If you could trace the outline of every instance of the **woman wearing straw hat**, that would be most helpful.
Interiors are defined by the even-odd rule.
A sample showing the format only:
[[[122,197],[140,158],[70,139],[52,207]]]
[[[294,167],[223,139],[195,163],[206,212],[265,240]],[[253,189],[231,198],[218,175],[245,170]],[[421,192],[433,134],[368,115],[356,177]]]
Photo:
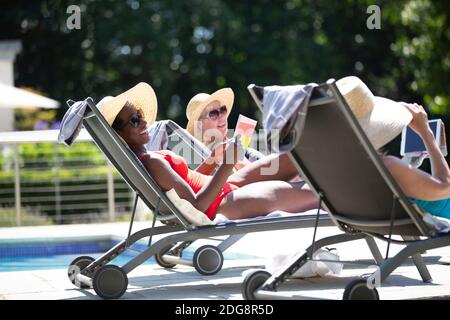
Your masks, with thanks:
[[[212,150],[212,159],[215,161],[207,162],[199,169],[199,171],[206,174],[210,174],[222,160],[224,150],[227,145],[222,143],[226,141],[228,128],[228,117],[233,106],[234,98],[234,94],[231,88],[222,88],[211,94],[203,93],[199,93],[192,97],[188,104],[186,111],[186,115],[188,119],[186,130],[192,135]],[[236,164],[235,169],[237,170],[242,168],[250,163],[249,159],[255,160],[264,157],[261,153],[251,148],[246,148],[246,158]]]
[[[423,107],[415,103],[396,102],[385,98],[374,96],[367,86],[358,77],[350,76],[337,81],[336,84],[373,146],[378,150],[401,133],[402,129],[407,125],[421,137],[429,155],[432,167],[432,175],[426,172],[407,164],[397,157],[391,156],[382,156],[383,162],[405,194],[414,202],[425,211],[433,215],[444,217],[450,219],[450,171],[447,163],[439,147],[436,142],[432,131],[429,125],[427,114]]]
[[[218,211],[229,219],[248,218],[267,214],[277,209],[288,212],[300,212],[317,207],[317,198],[308,190],[303,190],[304,183],[294,183],[286,182],[299,174],[286,155],[278,156],[268,156],[249,165],[233,174],[233,168],[243,153],[242,146],[238,138],[228,145],[224,152],[224,161],[213,176],[205,175],[189,169],[184,159],[170,151],[166,150],[147,152],[145,145],[149,139],[147,127],[155,121],[157,110],[157,101],[153,89],[147,83],[139,83],[138,85],[100,105],[99,108],[106,120],[119,135],[124,140],[145,166],[162,190],[167,191],[173,188],[180,198],[187,200],[197,209],[204,212],[212,221]],[[270,175],[264,174],[270,171]]]

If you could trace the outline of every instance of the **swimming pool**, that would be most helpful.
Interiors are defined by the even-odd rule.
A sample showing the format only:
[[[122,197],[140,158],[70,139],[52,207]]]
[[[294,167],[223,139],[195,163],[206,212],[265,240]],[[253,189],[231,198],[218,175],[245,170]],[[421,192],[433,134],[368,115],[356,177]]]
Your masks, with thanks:
[[[67,268],[71,261],[81,255],[91,256],[96,259],[120,241],[108,237],[74,239],[49,239],[45,240],[39,239],[17,239],[13,241],[0,240],[0,272],[50,269],[54,269]],[[124,264],[138,254],[134,251],[128,250],[111,262],[119,266]],[[137,244],[132,247],[137,250],[142,250],[146,247],[142,244]],[[148,264],[155,263],[154,259],[152,258],[145,262]]]
[[[118,243],[120,241],[109,237],[96,237],[98,238],[56,239],[49,239],[45,240],[39,239],[30,239],[0,240],[0,272],[24,271],[52,269],[63,269],[68,268],[69,264],[76,258],[82,255],[86,255],[95,258],[100,256]],[[119,266],[123,265],[138,254],[137,250],[141,251],[147,248],[145,242],[137,242],[131,248],[135,250],[127,250],[110,262],[111,263]],[[226,251],[223,253],[226,260],[255,258],[249,256]],[[183,251],[183,258],[192,258],[194,249],[188,248]],[[143,264],[157,264],[153,257]]]
[[[60,255],[40,256],[8,257],[0,258],[0,272],[23,271],[54,269],[66,269],[74,259],[80,256],[80,254],[71,254],[67,255]],[[126,263],[131,257],[119,256],[110,263],[112,263],[120,266]],[[86,255],[96,258],[100,256],[103,253],[87,253]],[[143,264],[154,264],[155,262],[152,257]]]

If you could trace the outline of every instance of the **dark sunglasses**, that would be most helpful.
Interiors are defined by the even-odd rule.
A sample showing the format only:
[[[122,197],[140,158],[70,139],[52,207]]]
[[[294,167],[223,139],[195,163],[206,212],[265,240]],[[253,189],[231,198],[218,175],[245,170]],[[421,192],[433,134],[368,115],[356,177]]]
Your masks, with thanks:
[[[141,122],[143,119],[144,118],[142,110],[138,109],[140,110],[137,110],[137,113],[133,114],[130,118],[121,128],[122,130],[126,125],[130,124],[133,128],[137,128],[140,126]]]
[[[222,107],[209,111],[206,117],[211,120],[216,120],[221,115],[227,114],[227,107],[224,105],[220,106]]]

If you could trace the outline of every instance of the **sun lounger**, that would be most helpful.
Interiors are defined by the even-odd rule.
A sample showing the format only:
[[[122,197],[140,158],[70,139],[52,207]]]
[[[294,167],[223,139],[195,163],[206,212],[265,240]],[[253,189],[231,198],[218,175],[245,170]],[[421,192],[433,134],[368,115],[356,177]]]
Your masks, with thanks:
[[[242,287],[243,296],[247,299],[284,299],[290,297],[283,294],[281,286],[292,274],[310,260],[313,252],[318,248],[335,243],[347,235],[373,237],[387,241],[386,261],[379,260],[379,271],[368,277],[354,280],[346,286],[343,299],[378,299],[379,295],[375,286],[383,281],[408,258],[412,258],[424,282],[430,281],[431,277],[420,254],[426,250],[450,245],[450,234],[441,235],[422,221],[423,212],[409,201],[385,167],[381,159],[368,140],[336,86],[334,80],[330,80],[325,84],[316,87],[306,110],[306,119],[298,119],[293,123],[288,123],[285,132],[283,149],[288,150],[289,154],[302,176],[322,202],[322,206],[329,214],[335,225],[346,233],[315,241],[303,252],[299,252],[283,269],[272,275],[262,270],[256,271],[247,275]],[[263,99],[263,88],[251,85],[249,91],[261,108]],[[388,256],[390,243],[404,244],[405,248],[392,257]],[[301,135],[296,129],[301,121]]]
[[[193,265],[197,271],[206,275],[213,275],[221,269],[223,261],[222,252],[246,233],[312,227],[316,225],[323,226],[333,225],[327,214],[316,210],[313,214],[295,215],[261,219],[222,222],[216,225],[198,226],[191,224],[158,186],[151,176],[136,157],[106,122],[91,98],[86,98],[87,107],[83,120],[84,126],[98,146],[116,168],[136,195],[132,212],[129,230],[127,237],[100,257],[96,259],[84,256],[77,258],[70,264],[68,272],[69,279],[79,288],[93,287],[96,293],[103,298],[109,299],[121,297],[126,290],[128,283],[127,274],[135,268],[153,256],[160,265],[167,268],[173,267],[177,264]],[[155,220],[151,227],[132,233],[132,228],[136,206],[139,197],[151,209],[158,220],[165,224],[156,226]],[[148,247],[124,265],[119,267],[109,263],[138,241],[145,238],[149,238]],[[217,246],[208,245],[198,248],[195,252],[192,260],[182,259],[181,254],[185,248],[198,239],[205,239],[222,236],[229,236]],[[163,235],[161,239],[153,243],[152,236]]]
[[[68,271],[69,279],[77,286],[81,288],[92,287],[99,296],[106,299],[119,298],[126,290],[128,283],[127,274],[148,259],[154,256],[158,264],[166,268],[171,268],[178,264],[194,266],[197,271],[205,275],[211,275],[216,273],[221,269],[223,262],[223,252],[246,233],[311,227],[315,225],[327,226],[332,224],[325,212],[315,210],[314,214],[294,215],[262,219],[223,222],[205,226],[197,226],[189,222],[169,198],[166,192],[163,192],[137,158],[107,123],[91,98],[86,98],[87,107],[83,119],[83,124],[97,145],[119,172],[136,195],[132,212],[128,234],[126,238],[100,257],[96,259],[84,256],[79,257],[70,264]],[[132,229],[138,197],[153,211],[155,218],[165,225],[156,225],[155,219],[151,227],[132,233]],[[149,238],[148,247],[121,267],[108,263],[128,249],[135,243],[143,238]],[[208,245],[200,247],[195,251],[192,259],[181,259],[182,252],[197,239],[208,239],[222,236],[229,236],[217,246]],[[152,236],[165,235],[153,244]],[[182,135],[188,134],[183,130],[178,133]],[[170,127],[176,128],[177,124],[171,123]]]

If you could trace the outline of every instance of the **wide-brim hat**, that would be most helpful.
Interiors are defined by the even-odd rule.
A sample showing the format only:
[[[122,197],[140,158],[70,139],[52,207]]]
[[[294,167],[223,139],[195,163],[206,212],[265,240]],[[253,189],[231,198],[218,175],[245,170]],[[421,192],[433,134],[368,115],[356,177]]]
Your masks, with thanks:
[[[97,105],[98,108],[110,126],[112,125],[115,119],[126,103],[127,102],[131,103],[138,109],[142,110],[145,121],[150,125],[155,122],[157,113],[157,100],[156,95],[152,87],[148,83],[141,82],[130,89],[114,97],[108,96],[103,98]]]
[[[407,109],[397,102],[386,98],[375,96],[373,94],[364,82],[356,76],[349,76],[338,80],[336,84],[339,90],[345,99],[350,108],[375,149],[381,148],[401,133],[404,127],[410,123],[412,119],[412,115]]]
[[[227,107],[227,118],[232,108],[234,101],[234,94],[232,88],[223,88],[218,90],[211,94],[204,93],[200,93],[194,96],[189,102],[186,111],[186,115],[188,119],[188,123],[186,129],[190,134],[194,135],[194,125],[196,121],[198,121],[205,108],[212,102],[216,100],[223,104]]]

